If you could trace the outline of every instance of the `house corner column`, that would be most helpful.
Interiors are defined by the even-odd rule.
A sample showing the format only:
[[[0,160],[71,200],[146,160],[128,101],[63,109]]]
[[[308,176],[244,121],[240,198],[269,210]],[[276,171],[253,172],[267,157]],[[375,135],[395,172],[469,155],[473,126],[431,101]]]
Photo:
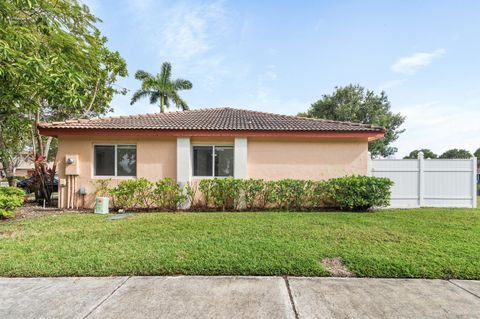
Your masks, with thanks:
[[[186,189],[185,189],[190,182],[191,178],[191,148],[190,137],[177,137],[177,170],[176,174],[177,178],[177,182],[182,189],[186,192]],[[181,209],[189,209],[191,202],[187,201],[180,204],[179,207]]]
[[[240,179],[244,179],[248,178],[248,173],[247,168],[248,164],[247,151],[247,138],[243,137],[236,137],[234,143],[234,178]]]
[[[191,167],[191,156],[190,137],[177,137],[177,181],[180,185],[184,187],[188,183],[190,182],[191,172],[190,173]]]

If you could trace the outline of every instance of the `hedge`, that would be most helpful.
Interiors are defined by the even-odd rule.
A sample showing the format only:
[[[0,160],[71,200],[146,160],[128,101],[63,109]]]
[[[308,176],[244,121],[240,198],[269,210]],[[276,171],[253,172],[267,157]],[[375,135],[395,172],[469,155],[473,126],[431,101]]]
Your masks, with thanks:
[[[183,189],[172,179],[166,178],[153,183],[144,178],[121,181],[115,188],[106,188],[107,182],[103,181],[96,181],[99,186],[96,193],[107,194],[112,198],[113,207],[131,210],[176,210],[180,207],[188,207],[192,210],[237,211],[276,210],[299,211],[326,209],[325,208],[356,211],[365,211],[375,207],[389,206],[390,196],[390,188],[393,184],[389,179],[365,176],[348,176],[324,181],[286,179],[275,181],[267,181],[260,179],[248,179],[220,178],[204,179],[189,184]]]
[[[15,216],[15,210],[23,204],[25,194],[23,190],[15,187],[0,187],[0,218],[10,218]]]

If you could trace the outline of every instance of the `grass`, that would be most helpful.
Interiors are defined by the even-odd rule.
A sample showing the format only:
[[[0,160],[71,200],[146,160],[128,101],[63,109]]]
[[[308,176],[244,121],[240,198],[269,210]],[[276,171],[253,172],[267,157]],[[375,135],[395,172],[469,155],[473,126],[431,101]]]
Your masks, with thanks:
[[[414,209],[409,210],[389,210],[372,213],[279,213],[271,212],[249,213],[155,213],[135,214],[124,220],[109,220],[110,216],[89,214],[53,216],[22,221],[0,223],[0,276],[85,276],[193,274],[200,275],[277,275],[328,276],[320,261],[326,257],[341,257],[350,271],[361,277],[408,277],[480,279],[480,209]]]

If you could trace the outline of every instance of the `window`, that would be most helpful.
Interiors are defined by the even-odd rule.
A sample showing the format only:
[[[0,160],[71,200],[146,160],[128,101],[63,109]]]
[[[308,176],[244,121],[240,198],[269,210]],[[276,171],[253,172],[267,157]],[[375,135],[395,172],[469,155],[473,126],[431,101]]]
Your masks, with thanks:
[[[233,176],[233,163],[234,159],[233,146],[193,146],[193,176],[211,177],[222,177]]]
[[[136,145],[94,145],[94,176],[136,176]]]

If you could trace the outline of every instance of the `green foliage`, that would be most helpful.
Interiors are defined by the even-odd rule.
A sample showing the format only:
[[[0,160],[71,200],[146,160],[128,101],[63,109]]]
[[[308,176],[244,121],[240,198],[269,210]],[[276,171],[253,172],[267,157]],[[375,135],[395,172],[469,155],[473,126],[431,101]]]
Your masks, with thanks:
[[[187,199],[188,194],[184,194],[180,186],[171,178],[165,178],[160,180],[155,183],[155,187],[153,191],[153,202],[155,203],[155,207],[172,211],[177,209],[178,204],[179,204]]]
[[[326,119],[340,121],[348,121],[375,125],[385,127],[387,131],[384,138],[375,141],[369,142],[369,150],[373,156],[381,156],[385,157],[393,154],[398,150],[394,147],[390,146],[394,141],[398,139],[399,135],[405,131],[399,127],[404,123],[405,118],[398,113],[394,114],[391,110],[391,105],[386,94],[382,91],[379,95],[358,85],[350,85],[343,87],[336,87],[334,93],[330,95],[323,95],[321,99],[312,104],[308,111],[299,115],[308,117]]]
[[[480,148],[479,148],[474,152],[474,156],[478,159],[480,158]]]
[[[231,177],[223,178],[204,179],[200,181],[199,186],[200,191],[204,194],[207,207],[213,206],[215,208],[221,208],[222,211],[236,209],[241,199],[241,188],[242,180],[238,179],[235,179]]]
[[[404,157],[404,159],[416,159],[418,158],[418,154],[420,151],[423,152],[425,160],[426,159],[435,159],[439,156],[429,149],[420,149],[418,150],[414,150],[409,153],[409,155]]]
[[[165,178],[153,183],[144,178],[123,180],[115,187],[107,190],[109,180],[97,180],[98,194],[110,194],[113,199],[114,206],[132,210],[154,209],[176,211],[181,203],[190,202],[190,209],[195,210],[203,208],[213,210],[230,211],[271,209],[296,211],[305,210],[312,210],[327,206],[333,208],[363,211],[373,207],[379,207],[388,205],[389,201],[391,181],[383,178],[360,176],[349,176],[325,181],[318,181],[287,179],[275,181],[267,181],[260,179],[210,178],[186,185],[185,190],[171,178]]]
[[[364,211],[373,207],[380,207],[389,205],[391,181],[384,178],[361,176],[349,176],[325,181],[318,181],[287,179],[275,181],[266,181],[259,179],[249,179],[245,180],[229,178],[217,178],[201,180],[199,189],[204,197],[207,207],[224,210],[240,210],[244,209],[251,210],[267,209],[286,210],[311,210],[327,206],[347,210]]]
[[[106,197],[110,195],[110,193],[109,186],[112,179],[110,178],[106,178],[108,179],[96,179],[91,183],[93,184],[95,188],[95,193],[94,191],[95,196],[102,197]]]
[[[10,218],[15,216],[15,210],[23,204],[25,195],[23,190],[13,187],[0,187],[0,218]]]
[[[462,149],[451,149],[446,151],[438,157],[441,159],[468,159],[472,157],[472,155],[468,150]]]
[[[191,89],[193,84],[188,80],[180,79],[171,80],[171,64],[168,62],[164,62],[160,73],[155,76],[143,70],[138,70],[135,75],[135,79],[142,81],[141,88],[134,93],[131,100],[131,105],[132,105],[143,97],[150,97],[150,103],[153,104],[160,103],[160,112],[163,113],[165,107],[169,108],[170,100],[174,102],[177,108],[184,110],[188,110],[188,106],[186,102],[182,100],[177,91]]]
[[[137,179],[132,179],[122,180],[116,187],[108,189],[108,193],[112,196],[115,207],[131,210],[148,210],[153,208],[165,210],[176,210],[178,205],[187,199],[187,195],[183,191],[179,185],[172,178],[165,178],[153,183],[144,178]],[[100,184],[104,184],[104,181],[109,181],[104,179]]]
[[[346,176],[325,181],[322,185],[322,196],[325,203],[329,206],[343,210],[356,211],[365,211],[373,207],[381,207],[389,205],[391,192],[390,189],[393,184],[391,180],[384,178],[365,176]]]
[[[0,158],[5,167],[9,170],[14,156],[24,149],[34,136],[36,153],[44,155],[48,154],[47,140],[40,137],[35,125],[42,121],[50,121],[92,117],[105,114],[112,110],[109,104],[114,94],[127,92],[115,85],[117,78],[127,76],[126,63],[119,53],[111,51],[107,45],[107,38],[102,35],[96,25],[99,21],[89,10],[87,6],[76,0],[58,0],[54,1],[34,0],[20,0],[16,1],[0,1]],[[51,147],[55,148],[55,141]]]
[[[154,184],[143,177],[138,179],[131,179],[123,180],[119,183],[117,187],[110,189],[110,193],[113,198],[115,207],[120,207],[126,209],[131,209],[135,210],[142,209],[148,209],[152,207],[152,196],[154,188]]]
[[[245,204],[245,208],[248,210],[252,210],[256,207],[255,205],[260,201],[260,196],[264,190],[265,186],[265,181],[261,179],[247,179],[241,181],[240,188],[243,196],[243,200]]]

